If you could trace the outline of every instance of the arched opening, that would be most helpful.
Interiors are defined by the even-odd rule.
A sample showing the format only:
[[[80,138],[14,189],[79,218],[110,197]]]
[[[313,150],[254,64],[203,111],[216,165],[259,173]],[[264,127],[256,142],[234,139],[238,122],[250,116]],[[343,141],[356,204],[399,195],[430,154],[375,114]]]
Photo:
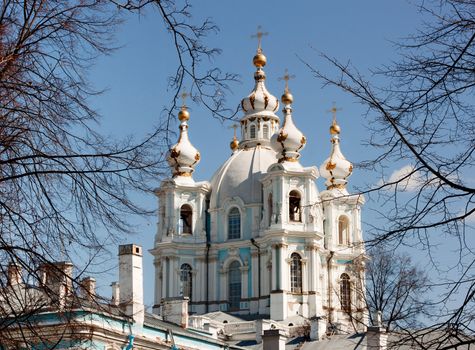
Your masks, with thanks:
[[[181,206],[180,210],[179,229],[179,233],[182,234],[191,234],[192,232],[192,208],[189,204],[185,204]]]
[[[291,256],[291,264],[290,268],[291,276],[291,292],[294,293],[302,293],[302,260],[300,255],[294,252]]]
[[[350,278],[347,273],[343,273],[340,278],[340,291],[341,309],[346,312],[350,312],[351,310],[351,291]]]
[[[240,237],[241,225],[241,218],[239,209],[235,207],[234,207],[229,211],[228,216],[228,239],[239,239]]]
[[[268,139],[269,137],[269,126],[266,124],[264,124],[263,127],[263,137],[264,139]]]
[[[272,223],[273,209],[273,197],[272,193],[269,193],[268,200],[268,221],[269,227]]]
[[[339,217],[338,222],[338,243],[341,245],[345,245],[349,244],[349,220],[345,215],[344,217],[343,215]]]
[[[236,310],[240,309],[241,291],[241,277],[240,264],[238,261],[234,261],[229,265],[228,278],[228,297],[230,310]]]
[[[255,139],[256,137],[256,127],[255,125],[251,125],[250,128],[250,137],[251,139]]]
[[[182,264],[181,267],[180,276],[181,288],[183,297],[188,297],[191,301],[192,295],[192,267],[188,264]]]
[[[289,193],[289,220],[292,221],[296,222],[300,222],[302,221],[301,216],[301,197],[300,193],[294,190]]]

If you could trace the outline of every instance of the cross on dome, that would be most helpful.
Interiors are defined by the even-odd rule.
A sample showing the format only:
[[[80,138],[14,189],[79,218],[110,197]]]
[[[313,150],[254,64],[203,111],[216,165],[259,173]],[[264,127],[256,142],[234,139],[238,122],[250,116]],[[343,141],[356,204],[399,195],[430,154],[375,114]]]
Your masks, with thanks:
[[[285,92],[289,92],[288,81],[295,78],[295,75],[289,75],[288,70],[289,69],[285,69],[285,73],[283,77],[278,78],[278,81],[280,81],[284,80],[285,82]]]
[[[237,134],[236,131],[239,126],[239,125],[236,123],[227,128],[230,128],[234,129],[234,135],[232,140],[230,144],[230,147],[233,152],[234,153],[239,147],[239,142],[237,138]]]
[[[186,98],[191,95],[187,93],[185,88],[184,87],[182,94],[181,92],[182,104],[182,108],[185,107],[186,109]]]
[[[339,134],[341,130],[340,126],[337,123],[337,119],[336,117],[337,111],[341,111],[342,110],[341,108],[337,108],[335,103],[334,101],[331,109],[326,112],[331,113],[332,113],[332,124],[330,128],[330,132],[332,135],[337,134]]]
[[[258,40],[258,45],[257,52],[259,53],[263,52],[262,51],[261,43],[263,35],[264,36],[266,36],[270,33],[266,32],[263,32],[262,30],[262,26],[260,25],[258,25],[256,34],[252,35],[251,34],[251,38],[257,38]]]

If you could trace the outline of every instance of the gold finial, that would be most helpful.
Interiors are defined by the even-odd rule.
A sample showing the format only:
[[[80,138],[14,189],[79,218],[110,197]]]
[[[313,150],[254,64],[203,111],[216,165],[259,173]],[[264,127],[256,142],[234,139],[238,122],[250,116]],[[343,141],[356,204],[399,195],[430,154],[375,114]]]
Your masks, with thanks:
[[[330,132],[332,135],[339,134],[341,130],[339,125],[337,124],[336,115],[337,111],[341,111],[342,110],[341,108],[337,108],[335,102],[333,102],[332,108],[328,111],[326,111],[332,113],[332,124],[330,128]]]
[[[283,77],[278,78],[279,81],[285,80],[285,86],[284,93],[281,98],[282,102],[285,104],[291,104],[293,101],[293,97],[291,93],[290,92],[288,85],[288,81],[295,78],[295,75],[289,75],[288,70],[289,69],[285,69],[285,73]]]
[[[261,68],[265,66],[267,61],[266,57],[262,52],[262,47],[261,45],[262,37],[267,35],[269,34],[268,32],[264,32],[263,33],[262,28],[259,24],[256,34],[252,35],[251,38],[257,38],[258,40],[258,44],[257,53],[253,58],[253,63],[257,68]]]
[[[230,147],[233,152],[237,150],[239,146],[239,142],[236,135],[236,131],[238,127],[238,124],[234,124],[228,128],[234,128],[234,134],[233,139],[230,144]]]
[[[182,100],[182,104],[180,112],[178,114],[178,119],[182,122],[189,120],[190,115],[187,109],[187,107],[185,103],[187,97],[190,96],[184,89],[181,95]]]

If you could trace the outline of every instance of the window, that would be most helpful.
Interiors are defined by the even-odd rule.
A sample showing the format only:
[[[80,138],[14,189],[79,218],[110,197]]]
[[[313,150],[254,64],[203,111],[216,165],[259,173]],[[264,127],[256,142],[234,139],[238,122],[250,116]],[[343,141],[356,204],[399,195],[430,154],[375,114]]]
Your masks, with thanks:
[[[256,129],[255,125],[251,125],[250,128],[250,138],[252,139],[256,138]]]
[[[192,267],[188,264],[182,264],[181,267],[180,278],[181,286],[181,290],[183,297],[188,297],[191,301],[192,295]]]
[[[240,264],[238,261],[234,261],[229,265],[228,280],[228,297],[229,302],[230,310],[237,310],[240,308],[241,292],[241,277]]]
[[[294,190],[289,193],[289,220],[292,221],[297,222],[301,222],[301,209],[300,205],[301,199],[300,193]]]
[[[340,216],[338,220],[338,242],[340,245],[349,244],[349,221],[347,217],[345,216]]]
[[[345,273],[341,275],[340,280],[340,293],[341,305],[341,309],[346,312],[350,312],[351,310],[351,289],[350,280],[349,276]]]
[[[185,204],[181,207],[180,211],[179,228],[179,233],[182,234],[191,234],[192,232],[192,209],[190,205],[186,204]]]
[[[272,193],[269,193],[268,200],[268,219],[269,227],[272,223],[273,209],[273,198]]]
[[[240,213],[238,208],[234,207],[229,211],[228,218],[228,239],[240,239],[241,221]]]
[[[294,293],[302,293],[302,260],[300,255],[294,252],[291,256],[291,267],[290,265],[291,273],[291,292]]]
[[[264,139],[268,139],[269,137],[269,127],[266,123],[264,126],[263,124],[263,137]]]

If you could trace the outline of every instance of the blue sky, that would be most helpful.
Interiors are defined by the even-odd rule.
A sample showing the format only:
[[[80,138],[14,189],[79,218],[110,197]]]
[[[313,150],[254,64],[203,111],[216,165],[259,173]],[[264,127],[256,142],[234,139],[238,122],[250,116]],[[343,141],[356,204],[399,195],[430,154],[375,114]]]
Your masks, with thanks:
[[[263,38],[262,46],[268,60],[266,70],[268,90],[277,97],[283,93],[284,83],[278,80],[286,68],[297,77],[290,81],[290,88],[294,96],[293,111],[294,122],[306,135],[308,142],[301,159],[301,164],[319,166],[329,153],[330,147],[328,129],[332,116],[328,111],[334,101],[341,110],[337,116],[342,129],[342,151],[349,160],[356,163],[370,156],[373,151],[362,145],[367,135],[365,109],[349,96],[333,88],[323,88],[300,59],[326,72],[331,72],[331,68],[319,56],[320,51],[357,67],[366,77],[371,77],[371,70],[398,59],[397,51],[393,43],[415,31],[422,22],[416,5],[406,1],[266,1],[221,1],[204,0],[192,2],[192,20],[197,22],[209,16],[220,29],[218,33],[210,35],[207,40],[208,45],[222,49],[222,54],[210,61],[202,61],[203,67],[218,67],[222,70],[240,74],[242,82],[232,85],[228,98],[229,107],[233,108],[253,89],[253,71],[252,59],[258,42],[251,38],[259,24],[269,35]],[[106,134],[119,138],[131,134],[138,137],[150,130],[163,116],[162,109],[169,104],[172,94],[167,88],[167,78],[176,69],[176,58],[170,37],[152,8],[139,16],[127,16],[116,36],[118,49],[109,56],[100,58],[92,69],[89,77],[94,87],[107,90],[92,102],[102,116],[101,130]],[[190,104],[190,140],[201,151],[202,159],[195,172],[194,180],[209,180],[214,172],[230,154],[229,143],[232,137],[230,125],[213,118],[203,106]],[[124,239],[124,243],[133,242],[143,245],[145,251],[152,248],[156,218],[137,222],[137,234]],[[145,270],[145,300],[148,305],[153,303],[153,266],[151,256],[146,253],[144,262]],[[350,179],[350,191],[353,186],[377,182],[379,174],[361,173],[357,168]],[[113,268],[98,284],[102,293],[109,294],[109,283],[118,277]],[[150,207],[157,207],[156,199],[152,196],[141,199]],[[365,210],[364,220],[371,219],[370,210]],[[318,179],[319,190],[323,189],[323,179]],[[158,177],[155,186],[160,185]]]

